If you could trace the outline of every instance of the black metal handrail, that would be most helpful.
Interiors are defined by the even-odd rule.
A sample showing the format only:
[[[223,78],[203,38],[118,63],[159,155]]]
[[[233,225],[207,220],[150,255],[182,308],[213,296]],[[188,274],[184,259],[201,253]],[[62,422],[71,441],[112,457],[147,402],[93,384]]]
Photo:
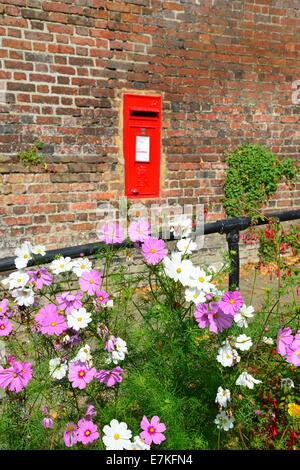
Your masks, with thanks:
[[[234,286],[239,287],[239,268],[240,264],[239,253],[239,232],[249,227],[252,223],[252,217],[241,217],[239,218],[233,218],[225,219],[214,222],[204,224],[204,229],[203,234],[206,235],[215,233],[226,234],[226,238],[228,245],[228,250],[234,253],[231,262],[231,271],[229,275],[229,290]],[[30,260],[27,266],[32,266],[36,264],[36,260],[40,260],[44,263],[50,263],[57,255],[61,255],[65,257],[76,258],[82,254],[86,256],[94,255],[100,246],[106,244],[103,242],[95,242],[91,243],[47,251],[46,256],[36,256],[35,260]],[[263,225],[267,224],[270,218],[278,220],[282,222],[300,219],[300,210],[295,210],[263,215],[256,221],[255,225]],[[16,269],[14,261],[16,257],[7,257],[0,260],[0,272],[10,271]],[[114,244],[114,248],[128,247],[132,246],[132,242],[125,240],[124,242]],[[175,239],[171,236],[170,241]]]

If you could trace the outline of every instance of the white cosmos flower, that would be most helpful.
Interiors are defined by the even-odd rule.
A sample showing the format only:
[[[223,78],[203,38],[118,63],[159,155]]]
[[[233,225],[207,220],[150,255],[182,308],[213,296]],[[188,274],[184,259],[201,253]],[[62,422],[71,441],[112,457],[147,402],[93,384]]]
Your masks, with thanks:
[[[91,354],[90,353],[90,346],[86,344],[86,345],[79,350],[75,358],[74,357],[74,362],[78,361],[78,360],[84,363],[91,360],[92,358]]]
[[[92,262],[87,258],[82,258],[75,260],[73,263],[73,272],[79,277],[81,277],[82,273],[86,271],[90,271],[92,268]]]
[[[198,266],[196,267],[193,266],[190,272],[190,287],[196,287],[206,293],[211,292],[214,288],[215,287],[212,283],[208,282],[211,280],[211,275],[206,274],[206,272]]]
[[[118,362],[124,360],[125,358],[125,354],[127,354],[128,353],[127,346],[125,341],[118,337],[116,342],[114,346],[115,349],[110,353],[105,361],[109,365],[112,361],[114,364],[118,364]]]
[[[173,252],[170,258],[166,256],[163,260],[164,269],[166,276],[171,278],[175,281],[180,281],[184,286],[189,285],[190,278],[189,274],[193,266],[191,261],[187,260],[181,260],[181,252]]]
[[[15,257],[16,255],[15,261],[15,265],[18,270],[21,269],[25,268],[27,265],[29,260],[32,259],[31,254],[31,244],[28,242],[24,242],[21,246],[21,247],[16,249],[15,252]]]
[[[51,264],[49,266],[50,270],[55,274],[59,274],[63,272],[66,272],[72,270],[73,264],[70,257],[65,257],[67,258],[61,257],[60,258],[53,260]]]
[[[61,362],[61,358],[54,358],[49,361],[49,369],[50,375],[51,377],[59,380],[65,377],[68,369],[68,367],[67,363],[63,363]]]
[[[292,379],[288,378],[282,378],[281,381],[281,388],[287,387],[288,388],[294,388],[294,383]]]
[[[23,287],[23,288],[16,289],[12,291],[12,295],[15,299],[15,302],[20,306],[25,306],[27,307],[34,304],[34,293],[32,289]]]
[[[9,285],[9,289],[20,288],[24,287],[26,285],[30,278],[28,274],[21,271],[17,271],[12,273],[6,278],[1,281],[4,286]]]
[[[274,342],[272,338],[264,336],[262,339],[262,340],[265,344],[269,344],[270,345],[274,344]]]
[[[192,254],[193,251],[197,250],[198,247],[196,243],[194,242],[189,238],[184,238],[186,239],[182,239],[177,242],[177,249],[183,254]]]
[[[217,361],[221,363],[224,367],[230,367],[234,365],[235,363],[240,361],[240,357],[237,352],[229,345],[231,344],[226,343],[218,350]]]
[[[132,436],[132,432],[127,428],[127,424],[123,422],[119,423],[115,418],[110,422],[110,426],[106,425],[103,428],[103,433],[105,434],[102,438],[103,443],[106,447],[106,450],[132,450],[132,444],[130,440]]]
[[[253,389],[255,384],[261,383],[261,381],[259,380],[253,379],[255,378],[246,372],[244,372],[240,374],[235,383],[237,385],[248,387],[249,389]]]
[[[192,219],[188,217],[184,214],[181,215],[177,216],[169,223],[169,224],[174,233],[175,238],[176,237],[180,236],[182,237],[186,237],[191,233],[192,229]]]
[[[41,245],[36,245],[32,247],[32,253],[38,255],[44,256],[46,254],[46,250],[45,246]]]
[[[185,300],[188,302],[194,302],[196,305],[200,303],[205,303],[206,301],[206,297],[204,292],[195,287],[196,288],[186,289],[185,292]]]
[[[227,389],[224,390],[222,387],[218,387],[218,390],[217,395],[215,401],[217,403],[221,406],[225,408],[230,401],[230,391]]]
[[[253,344],[251,338],[247,336],[244,334],[242,334],[237,337],[234,342],[234,347],[242,351],[246,351],[250,349],[250,348]]]
[[[236,315],[234,315],[234,320],[240,328],[241,327],[247,328],[248,326],[247,318],[249,318],[253,317],[254,308],[251,306],[247,307],[244,303]]]
[[[150,450],[150,445],[147,445],[144,440],[139,437],[141,436],[136,436],[135,435],[134,440],[131,445],[132,445],[132,450]]]
[[[233,427],[234,418],[233,417],[229,418],[224,410],[222,412],[217,415],[215,420],[214,421],[215,424],[217,424],[217,428],[222,430],[227,431]]]
[[[75,329],[73,330],[78,331],[83,328],[87,328],[88,323],[92,322],[91,313],[87,312],[85,308],[83,307],[77,310],[75,309],[74,308],[71,312],[67,317],[67,322],[69,327]]]

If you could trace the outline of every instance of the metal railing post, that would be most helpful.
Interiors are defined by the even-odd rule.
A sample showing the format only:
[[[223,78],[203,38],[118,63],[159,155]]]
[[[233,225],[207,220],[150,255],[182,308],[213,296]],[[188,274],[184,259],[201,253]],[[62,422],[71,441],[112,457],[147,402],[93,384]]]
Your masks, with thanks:
[[[229,292],[239,286],[240,267],[239,250],[239,231],[237,228],[226,233],[226,238],[228,245],[228,250],[230,254],[231,258],[231,271],[229,274]]]

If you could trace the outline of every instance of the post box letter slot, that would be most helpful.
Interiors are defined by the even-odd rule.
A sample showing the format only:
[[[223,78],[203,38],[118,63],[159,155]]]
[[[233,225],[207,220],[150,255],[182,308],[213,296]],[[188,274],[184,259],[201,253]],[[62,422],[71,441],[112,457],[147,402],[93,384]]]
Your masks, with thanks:
[[[130,116],[135,117],[155,118],[159,117],[158,116],[158,112],[144,111],[132,110],[130,114]]]

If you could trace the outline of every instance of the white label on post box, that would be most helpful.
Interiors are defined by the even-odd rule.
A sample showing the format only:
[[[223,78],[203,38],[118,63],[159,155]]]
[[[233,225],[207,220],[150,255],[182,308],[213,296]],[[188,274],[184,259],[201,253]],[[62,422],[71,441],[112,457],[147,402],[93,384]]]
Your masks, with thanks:
[[[139,162],[149,162],[150,158],[149,159],[150,153],[150,137],[148,136],[138,136],[140,135],[136,136],[136,161]]]

